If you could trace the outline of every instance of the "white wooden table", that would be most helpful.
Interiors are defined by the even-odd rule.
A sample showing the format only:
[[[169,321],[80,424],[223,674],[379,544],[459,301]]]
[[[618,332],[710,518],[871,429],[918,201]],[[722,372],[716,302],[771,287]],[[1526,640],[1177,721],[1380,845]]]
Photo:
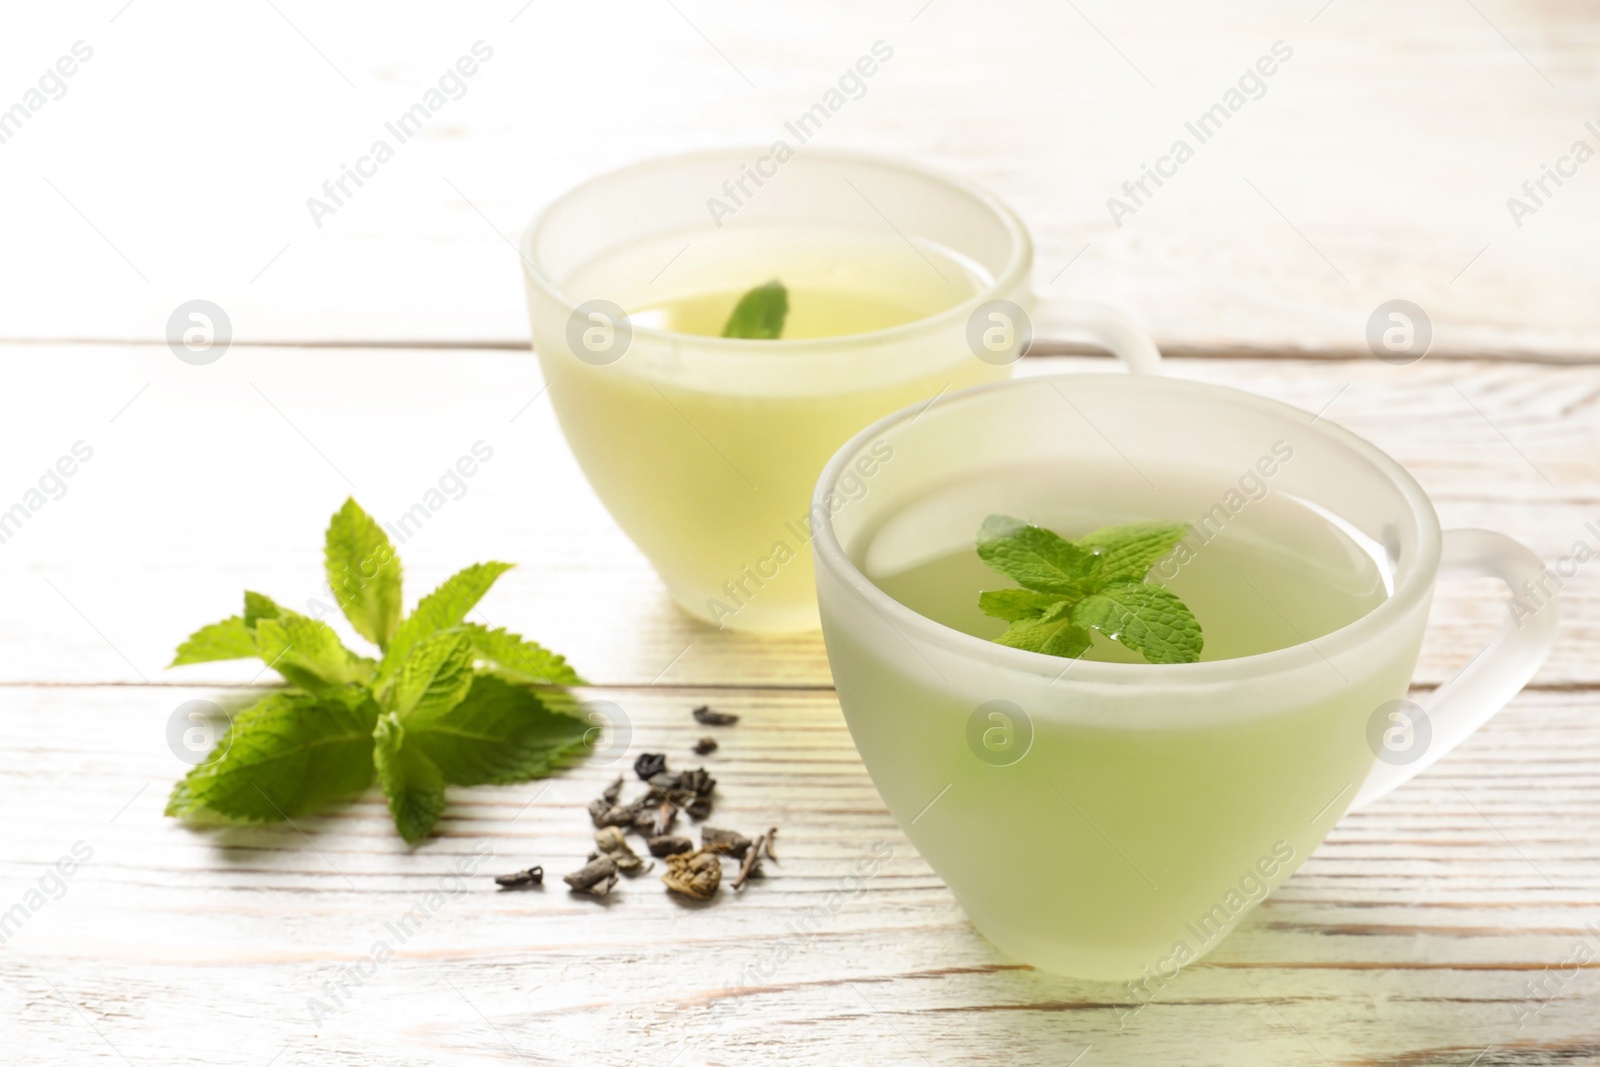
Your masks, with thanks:
[[[759,639],[715,632],[684,619],[590,493],[561,440],[527,345],[514,255],[503,241],[540,202],[597,169],[657,152],[728,141],[766,142],[877,38],[893,42],[896,58],[825,132],[831,144],[903,153],[993,185],[1035,224],[1041,286],[1117,302],[1152,326],[1181,376],[1234,384],[1325,413],[1397,456],[1429,490],[1445,524],[1500,528],[1554,560],[1600,522],[1600,332],[1595,311],[1600,163],[1589,163],[1518,229],[1503,202],[1583,136],[1599,86],[1600,13],[1574,5],[1462,2],[1384,9],[1353,0],[1221,13],[1171,4],[786,6],[667,4],[414,7],[112,3],[4,15],[2,106],[81,38],[95,54],[0,150],[8,239],[0,264],[0,506],[9,506],[79,440],[94,454],[0,551],[0,912],[24,901],[75,844],[93,855],[0,944],[0,1059],[16,1063],[241,1064],[603,1063],[1570,1064],[1599,1059],[1600,793],[1600,563],[1587,564],[1562,588],[1562,636],[1532,687],[1460,750],[1382,803],[1345,819],[1307,864],[1215,951],[1140,1011],[1124,989],[1052,978],[1007,961],[980,939],[889,817],[853,751],[817,636]],[[295,603],[317,594],[325,519],[350,492],[380,518],[399,515],[480,439],[495,456],[402,550],[411,596],[477,558],[520,562],[482,605],[486,617],[554,645],[632,718],[634,751],[686,751],[699,702],[742,715],[706,763],[720,781],[719,819],[752,831],[778,824],[781,862],[762,883],[709,909],[679,906],[649,877],[602,906],[559,891],[497,893],[487,875],[539,862],[553,875],[576,866],[590,846],[584,806],[616,770],[594,765],[519,787],[456,789],[438,837],[413,852],[399,843],[377,794],[296,825],[194,832],[160,814],[181,765],[164,739],[170,713],[185,700],[245,701],[263,681],[244,663],[161,669],[193,626],[232,613],[245,587]],[[303,202],[477,39],[496,49],[468,90],[319,231]],[[1149,206],[1115,229],[1103,202],[1279,38],[1296,56]],[[1490,585],[1443,586],[1416,684],[1434,687],[1486,638],[1504,610]],[[464,857],[489,848],[494,858],[325,1019],[310,1008]],[[1435,322],[1435,354],[1408,368],[1379,363],[1364,346],[1366,316],[1393,296],[1418,301]],[[201,296],[229,310],[237,342],[211,367],[181,364],[160,340],[171,308]],[[893,853],[859,895],[829,897],[875,845]],[[1022,374],[1104,367],[1100,360],[1034,356]]]

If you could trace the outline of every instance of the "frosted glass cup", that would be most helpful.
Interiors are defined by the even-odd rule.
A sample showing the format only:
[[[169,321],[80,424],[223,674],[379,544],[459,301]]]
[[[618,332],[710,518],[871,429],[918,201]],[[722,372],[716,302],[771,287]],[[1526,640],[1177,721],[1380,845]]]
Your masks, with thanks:
[[[859,428],[906,404],[1007,375],[1033,335],[1097,344],[1139,369],[1153,369],[1160,356],[1145,333],[1108,308],[1037,300],[1031,292],[1032,245],[1021,220],[994,197],[966,184],[885,159],[807,149],[780,161],[764,150],[721,150],[652,161],[597,178],[561,197],[529,226],[521,245],[534,344],[562,429],[585,475],[620,527],[651,561],[675,602],[691,615],[727,628],[772,631],[816,628],[817,618],[810,552],[810,490],[827,459]],[[670,331],[641,309],[766,282],[776,275],[791,288],[808,285],[867,291],[895,283],[934,311],[891,328],[812,338],[743,340]],[[792,300],[791,322],[802,313],[798,296]]]
[[[1557,626],[1554,604],[1518,621],[1510,614],[1492,641],[1452,680],[1415,704],[1405,700],[1438,577],[1495,576],[1512,589],[1541,573],[1540,560],[1513,540],[1482,530],[1441,531],[1431,503],[1406,470],[1366,441],[1304,411],[1232,389],[1161,378],[1096,374],[1022,379],[969,389],[926,410],[907,408],[862,431],[826,466],[814,502],[831,517],[813,539],[823,632],[839,698],[859,753],[893,815],[988,940],[1019,960],[1079,978],[1165,980],[1218,944],[1237,922],[1305,859],[1349,807],[1369,802],[1427,767],[1504,706],[1544,661]],[[1002,646],[935,623],[889,597],[866,577],[895,530],[900,547],[971,535],[989,512],[1015,513],[1017,486],[1001,475],[1020,456],[1133,469],[1170,470],[1173,457],[1189,457],[1220,476],[1216,493],[1253,469],[1276,440],[1292,445],[1293,459],[1274,471],[1270,488],[1343,523],[1386,559],[1393,591],[1366,615],[1322,637],[1263,654],[1174,666],[1069,660]],[[1070,478],[1050,493],[1071,494]]]

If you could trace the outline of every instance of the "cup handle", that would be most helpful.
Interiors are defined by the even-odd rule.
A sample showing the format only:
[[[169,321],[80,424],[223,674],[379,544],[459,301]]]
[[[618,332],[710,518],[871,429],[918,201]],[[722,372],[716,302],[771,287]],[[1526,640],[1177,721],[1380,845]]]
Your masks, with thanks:
[[[1108,306],[1035,296],[1032,318],[1033,337],[1088,343],[1110,351],[1125,363],[1134,374],[1160,374],[1161,354],[1147,332],[1122,313]]]
[[[1351,806],[1353,811],[1383,796],[1437,761],[1494,715],[1520,691],[1544,661],[1554,641],[1557,624],[1557,607],[1553,600],[1520,617],[1512,610],[1492,640],[1422,705],[1432,734],[1423,756],[1402,766],[1378,761]],[[1524,580],[1538,581],[1544,570],[1543,561],[1524,545],[1499,533],[1478,529],[1459,529],[1443,532],[1440,578],[1493,577],[1502,580],[1517,598]]]

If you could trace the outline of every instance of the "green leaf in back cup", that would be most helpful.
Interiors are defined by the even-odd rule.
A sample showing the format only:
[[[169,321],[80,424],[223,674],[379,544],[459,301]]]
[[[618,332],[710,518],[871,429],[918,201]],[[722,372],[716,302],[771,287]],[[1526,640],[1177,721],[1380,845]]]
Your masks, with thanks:
[[[723,338],[778,339],[781,335],[788,311],[788,291],[782,283],[776,279],[751,289],[743,295],[728,318],[722,334]]]

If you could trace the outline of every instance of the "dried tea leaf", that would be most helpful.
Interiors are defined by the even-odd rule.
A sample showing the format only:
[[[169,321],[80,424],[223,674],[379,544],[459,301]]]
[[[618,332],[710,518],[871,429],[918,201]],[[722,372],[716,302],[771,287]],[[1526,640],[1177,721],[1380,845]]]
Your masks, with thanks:
[[[513,889],[531,887],[542,887],[544,873],[542,866],[534,866],[525,870],[495,877],[495,882],[503,889]]]
[[[742,860],[752,843],[750,839],[736,831],[726,830],[706,826],[702,828],[702,850],[712,853],[731,856]]]
[[[637,822],[640,807],[637,803],[625,805],[615,805],[608,802],[603,798],[598,798],[589,805],[588,810],[596,829],[611,826],[633,826]]]
[[[697,797],[682,809],[693,819],[700,820],[710,816],[712,809],[712,803],[709,797]]]
[[[657,830],[658,824],[662,821],[659,806],[641,802],[631,807],[632,817],[630,825],[632,829],[647,836],[658,836],[666,830]],[[666,821],[669,829],[675,815],[675,810]]]
[[[689,838],[681,836],[656,836],[648,839],[647,843],[650,853],[657,857],[666,857],[684,852],[692,851],[694,847],[692,842]]]
[[[657,837],[665,835],[675,822],[678,808],[669,798],[662,800],[656,810],[655,818],[646,832],[648,836]]]
[[[624,834],[621,830],[614,826],[600,829],[594,834],[595,846],[603,853],[609,853],[628,848]]]
[[[716,781],[703,767],[694,770],[682,772],[678,777],[677,787],[698,796],[707,796],[715,789]]]
[[[600,854],[611,859],[619,871],[628,874],[635,874],[645,869],[645,861],[634,852],[627,843],[622,830],[614,826],[599,829],[593,837]]]
[[[615,805],[617,802],[624,784],[624,778],[620,775],[601,793],[601,798],[609,805]]]
[[[731,886],[735,891],[741,890],[749,878],[763,876],[760,865],[762,852],[768,847],[770,835],[776,833],[775,829],[760,835],[745,854],[739,871]]]
[[[634,764],[635,773],[641,780],[648,781],[667,770],[667,756],[662,753],[642,753],[636,760]]]
[[[708,706],[703,705],[694,709],[692,713],[694,719],[702,725],[711,726],[730,726],[736,724],[739,720],[739,715],[714,711]]]
[[[605,897],[618,882],[617,864],[608,856],[602,855],[591,860],[577,871],[564,876],[564,880],[573,891],[584,892],[599,897]]]
[[[666,858],[667,872],[661,878],[669,890],[699,900],[709,900],[715,895],[720,884],[722,872],[720,858],[715,854],[704,850],[671,855]]]
[[[699,739],[693,747],[693,751],[698,755],[705,756],[714,752],[719,748],[718,743],[714,738],[707,736]]]

